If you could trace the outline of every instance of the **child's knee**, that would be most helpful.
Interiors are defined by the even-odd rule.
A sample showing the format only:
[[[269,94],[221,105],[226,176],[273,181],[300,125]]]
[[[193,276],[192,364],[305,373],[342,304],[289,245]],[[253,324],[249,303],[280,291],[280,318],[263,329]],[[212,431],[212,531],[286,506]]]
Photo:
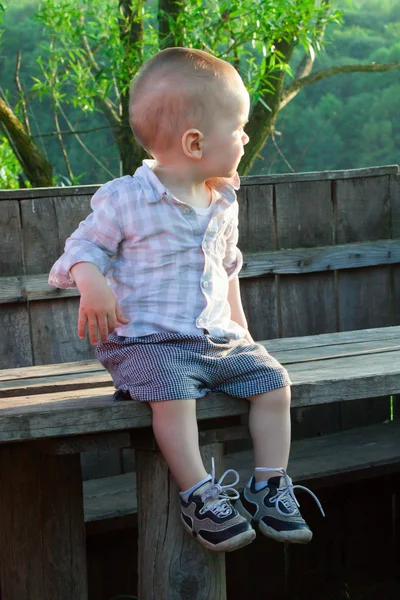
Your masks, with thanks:
[[[252,403],[256,403],[265,407],[266,410],[273,410],[277,411],[280,410],[285,411],[290,410],[291,398],[291,390],[290,386],[285,386],[265,393],[257,394],[249,397],[249,399]]]

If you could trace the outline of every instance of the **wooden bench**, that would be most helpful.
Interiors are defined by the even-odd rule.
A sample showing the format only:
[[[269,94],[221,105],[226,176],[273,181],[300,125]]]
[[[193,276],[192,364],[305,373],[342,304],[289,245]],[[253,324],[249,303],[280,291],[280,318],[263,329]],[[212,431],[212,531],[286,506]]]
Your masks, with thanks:
[[[151,415],[149,407],[135,402],[113,403],[109,376],[96,360],[6,370],[0,371],[0,519],[1,579],[4,598],[14,600],[86,599],[85,536],[84,519],[89,530],[98,520],[109,520],[115,528],[121,519],[139,520],[139,598],[168,598],[168,589],[178,589],[186,573],[210,585],[213,600],[225,599],[224,555],[206,552],[185,534],[180,526],[176,487],[169,479],[168,470],[156,448],[150,431]],[[293,442],[289,471],[296,482],[306,482],[314,487],[348,479],[365,478],[400,470],[400,421],[391,420],[389,397],[400,393],[400,326],[261,342],[288,369],[293,382],[293,410],[304,410],[316,405],[346,402],[367,402],[369,398],[381,398],[386,407],[386,418],[380,423]],[[252,467],[251,454],[248,450],[223,456],[223,442],[247,437],[247,429],[239,419],[248,412],[248,402],[214,392],[199,401],[197,409],[203,455],[207,461],[214,454],[219,472],[226,468],[237,468],[244,485]],[[79,454],[97,448],[104,449],[131,447],[136,448],[136,472],[85,482],[82,489]]]
[[[156,512],[157,533],[146,512],[169,485],[168,473],[151,439],[149,407],[112,404],[109,376],[93,358],[93,349],[87,340],[77,340],[78,291],[53,289],[47,285],[47,275],[69,235],[89,213],[89,200],[99,185],[68,188],[0,191],[0,353],[2,399],[0,403],[0,581],[4,600],[86,600],[85,533],[83,506],[84,490],[87,534],[139,522],[139,597],[144,600],[152,594],[161,600],[169,588],[185,589],[194,571],[210,586],[209,598],[224,599],[224,557],[204,554],[177,525],[175,487],[170,485],[169,511]],[[396,414],[398,386],[397,330],[388,326],[400,325],[400,177],[397,165],[364,169],[243,178],[239,192],[240,230],[239,245],[245,257],[240,275],[243,304],[253,339],[269,340],[265,346],[287,366],[293,380],[293,446],[290,470],[296,479],[318,486],[391,472],[398,469],[397,424],[390,419]],[[214,453],[220,473],[225,466],[239,469],[244,483],[251,466],[246,419],[249,404],[214,393],[198,403],[200,435],[206,463]],[[135,460],[139,502],[136,506],[130,490],[135,490]],[[297,337],[334,331],[349,332],[304,338]],[[161,544],[157,565],[153,570],[154,548]],[[182,558],[185,547],[197,566]],[[380,327],[379,332],[349,331]]]

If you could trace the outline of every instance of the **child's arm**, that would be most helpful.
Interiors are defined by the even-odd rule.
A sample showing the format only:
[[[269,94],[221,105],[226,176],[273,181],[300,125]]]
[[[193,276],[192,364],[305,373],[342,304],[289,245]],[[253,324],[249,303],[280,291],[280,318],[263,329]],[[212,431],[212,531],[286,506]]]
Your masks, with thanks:
[[[87,262],[74,263],[70,271],[79,290],[81,295],[79,311],[78,328],[78,336],[82,339],[85,335],[87,325],[91,343],[98,344],[98,330],[100,333],[100,337],[101,341],[105,341],[110,333],[116,328],[118,322],[126,325],[129,321],[123,314],[114,295],[108,286],[105,278],[94,263]]]
[[[98,340],[97,330],[100,329],[100,337],[103,341],[115,328],[117,321],[125,324],[129,322],[123,315],[113,294],[107,284],[105,277],[112,263],[112,257],[116,255],[120,243],[124,237],[119,214],[119,194],[118,189],[112,181],[101,187],[94,195],[91,201],[92,213],[80,224],[78,228],[66,241],[64,254],[54,264],[49,275],[49,284],[59,288],[78,287],[81,294],[79,314],[78,334],[81,339],[84,335],[87,323],[92,344],[96,344]]]

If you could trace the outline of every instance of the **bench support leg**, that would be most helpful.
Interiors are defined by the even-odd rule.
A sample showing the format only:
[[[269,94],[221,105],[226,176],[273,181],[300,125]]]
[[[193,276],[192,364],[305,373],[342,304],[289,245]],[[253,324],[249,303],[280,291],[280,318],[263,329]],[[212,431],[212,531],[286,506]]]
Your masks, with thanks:
[[[225,561],[225,554],[206,550],[186,533],[181,524],[178,489],[170,474],[167,466],[159,451],[141,451],[136,451],[136,466],[138,482],[138,531],[139,557],[138,572],[139,582],[138,597],[143,600],[226,600]],[[222,443],[213,443],[201,448],[203,459],[206,466],[211,465],[211,456],[215,457],[216,474],[222,474]]]
[[[64,456],[54,456],[37,453],[29,444],[14,443],[0,447],[0,576],[2,600],[87,600],[87,576],[82,487],[79,454]]]

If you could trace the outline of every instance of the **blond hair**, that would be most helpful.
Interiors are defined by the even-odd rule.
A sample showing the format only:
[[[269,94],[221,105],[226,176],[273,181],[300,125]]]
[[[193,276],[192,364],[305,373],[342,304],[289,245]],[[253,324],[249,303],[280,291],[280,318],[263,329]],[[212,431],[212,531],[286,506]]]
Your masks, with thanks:
[[[130,88],[129,119],[131,128],[136,139],[148,152],[165,150],[188,128],[205,128],[205,115],[224,104],[224,86],[233,87],[241,78],[232,65],[201,50],[177,47],[163,50],[144,63],[133,79]]]

